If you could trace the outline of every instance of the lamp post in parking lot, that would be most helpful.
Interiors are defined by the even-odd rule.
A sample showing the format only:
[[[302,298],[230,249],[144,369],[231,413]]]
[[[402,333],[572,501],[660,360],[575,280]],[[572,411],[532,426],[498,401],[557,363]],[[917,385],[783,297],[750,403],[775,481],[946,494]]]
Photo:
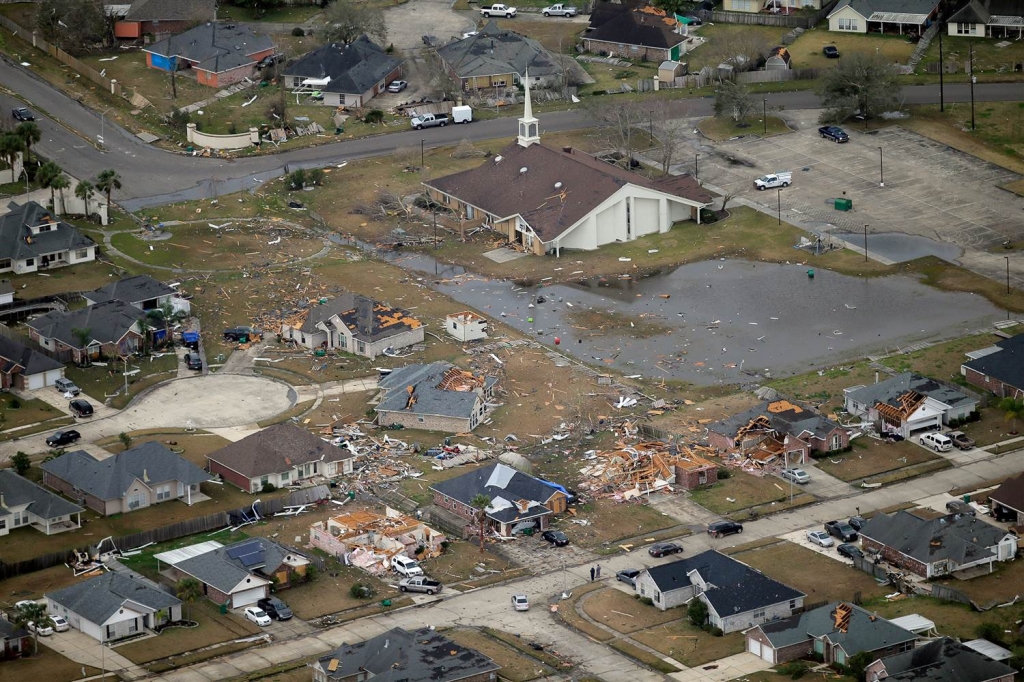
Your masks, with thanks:
[[[880,162],[880,182],[879,184],[880,188],[884,188],[884,179],[883,156],[883,148],[879,146]]]
[[[778,224],[781,225],[781,195],[782,189],[780,188],[776,191],[778,191]]]

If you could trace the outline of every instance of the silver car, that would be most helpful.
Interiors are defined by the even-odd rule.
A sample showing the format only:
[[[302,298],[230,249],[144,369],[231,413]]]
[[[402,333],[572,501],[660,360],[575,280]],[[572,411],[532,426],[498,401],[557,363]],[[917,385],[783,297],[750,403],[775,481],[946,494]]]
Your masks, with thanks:
[[[784,480],[788,480],[801,485],[809,482],[810,477],[804,470],[797,468],[793,468],[791,469],[785,469],[781,472],[781,476]]]
[[[807,538],[809,542],[813,543],[825,548],[834,546],[835,543],[832,537],[824,531],[815,531],[807,531]]]

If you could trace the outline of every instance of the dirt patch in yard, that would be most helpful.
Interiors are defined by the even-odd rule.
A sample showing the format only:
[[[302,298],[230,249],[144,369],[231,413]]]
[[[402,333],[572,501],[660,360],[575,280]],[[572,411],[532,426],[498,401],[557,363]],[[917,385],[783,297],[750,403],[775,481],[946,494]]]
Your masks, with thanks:
[[[905,468],[916,464],[944,459],[938,455],[909,441],[892,443],[865,436],[851,441],[852,451],[821,458],[816,461],[817,468],[844,481],[851,482]]]
[[[744,651],[744,638],[743,633],[736,632],[720,637],[716,637],[690,624],[683,609],[674,609],[678,618],[672,622],[661,624],[630,635],[632,639],[652,648],[669,657],[691,667],[705,664]]]
[[[628,634],[673,621],[685,616],[684,609],[677,608],[663,611],[653,606],[646,605],[634,596],[613,588],[608,588],[587,596],[582,605],[583,610],[594,620],[623,634]]]
[[[475,628],[460,628],[443,632],[447,637],[458,644],[476,650],[490,658],[501,667],[500,676],[510,682],[526,682],[553,673],[552,669],[520,652],[497,639],[487,635]]]
[[[881,596],[889,591],[884,587],[880,587],[872,577],[840,562],[790,542],[784,541],[772,545],[734,554],[735,558],[773,578],[805,593],[807,602],[850,600],[859,592],[863,599]]]

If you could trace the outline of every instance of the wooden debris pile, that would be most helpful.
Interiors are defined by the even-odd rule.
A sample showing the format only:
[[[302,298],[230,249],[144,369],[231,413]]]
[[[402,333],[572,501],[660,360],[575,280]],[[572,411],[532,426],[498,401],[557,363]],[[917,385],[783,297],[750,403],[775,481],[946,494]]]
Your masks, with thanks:
[[[599,497],[625,500],[659,491],[675,492],[672,486],[676,483],[677,467],[685,470],[717,465],[707,458],[714,455],[711,450],[702,446],[676,446],[657,441],[648,441],[611,451],[586,453],[591,463],[580,469],[580,474],[585,477],[579,488]]]

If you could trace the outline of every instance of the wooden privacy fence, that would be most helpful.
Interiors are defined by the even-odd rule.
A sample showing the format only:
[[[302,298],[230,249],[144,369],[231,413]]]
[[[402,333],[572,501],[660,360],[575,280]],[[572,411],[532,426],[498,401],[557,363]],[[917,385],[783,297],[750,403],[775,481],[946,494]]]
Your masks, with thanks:
[[[743,72],[735,75],[736,82],[745,84],[756,83],[769,83],[782,82],[796,80],[812,80],[821,76],[825,71],[825,69],[791,69],[787,70],[772,70]]]
[[[716,10],[712,11],[702,10],[699,14],[701,21],[737,24],[774,26],[786,28],[812,28],[828,15],[839,0],[831,0],[815,13],[794,15],[759,12],[754,13]]]

